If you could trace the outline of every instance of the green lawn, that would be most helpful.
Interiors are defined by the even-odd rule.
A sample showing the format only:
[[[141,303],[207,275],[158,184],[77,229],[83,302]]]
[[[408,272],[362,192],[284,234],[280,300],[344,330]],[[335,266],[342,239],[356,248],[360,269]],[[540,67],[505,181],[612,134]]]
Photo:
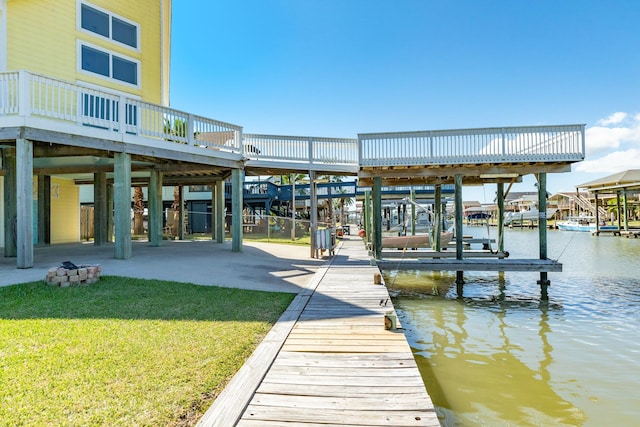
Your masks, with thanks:
[[[0,426],[96,425],[125,426],[194,425],[294,298],[292,294],[258,292],[162,281],[105,276],[98,283],[88,286],[61,288],[35,282],[0,288]]]

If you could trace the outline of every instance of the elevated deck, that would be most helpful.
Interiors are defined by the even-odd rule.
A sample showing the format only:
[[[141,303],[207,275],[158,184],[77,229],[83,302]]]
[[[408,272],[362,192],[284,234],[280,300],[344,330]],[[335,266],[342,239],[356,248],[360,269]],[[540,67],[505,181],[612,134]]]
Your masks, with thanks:
[[[340,245],[330,265],[318,271],[308,289],[297,297],[278,323],[201,420],[199,426],[357,425],[362,426],[440,426],[433,407],[402,330],[385,330],[384,313],[394,309],[385,286],[374,284],[374,273],[379,273],[379,269],[371,264],[361,239],[347,237]]]

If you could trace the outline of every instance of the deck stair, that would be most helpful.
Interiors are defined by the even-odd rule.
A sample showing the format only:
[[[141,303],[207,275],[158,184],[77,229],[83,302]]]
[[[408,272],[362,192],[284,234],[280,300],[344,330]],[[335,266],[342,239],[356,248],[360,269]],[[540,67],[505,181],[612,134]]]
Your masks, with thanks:
[[[596,216],[596,210],[595,206],[591,203],[589,199],[578,193],[575,198],[576,204],[582,209],[587,212],[591,215]],[[604,217],[608,214],[605,208],[601,206],[598,206],[598,213],[599,217]]]

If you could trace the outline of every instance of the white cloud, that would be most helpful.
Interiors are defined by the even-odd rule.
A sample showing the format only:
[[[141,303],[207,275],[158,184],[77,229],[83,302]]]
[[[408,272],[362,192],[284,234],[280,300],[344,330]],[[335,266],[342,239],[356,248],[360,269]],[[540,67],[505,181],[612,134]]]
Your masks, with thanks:
[[[640,164],[640,148],[633,148],[627,150],[614,152],[597,159],[584,161],[577,164],[575,168],[576,172],[581,172],[596,173],[606,175],[621,172],[630,169],[637,169]]]
[[[594,126],[586,129],[585,141],[587,156],[597,154],[609,150],[620,148],[623,144],[640,145],[640,114],[631,115],[623,112],[617,112],[604,119],[598,121],[599,126]]]
[[[618,124],[624,121],[628,116],[628,114],[624,112],[615,112],[608,117],[604,119],[599,120],[598,123],[599,124],[603,126],[607,126],[613,124]]]
[[[628,139],[632,134],[631,129],[627,128],[614,128],[595,126],[585,130],[586,148],[588,153],[597,153],[604,150],[617,148],[621,145],[622,141]]]

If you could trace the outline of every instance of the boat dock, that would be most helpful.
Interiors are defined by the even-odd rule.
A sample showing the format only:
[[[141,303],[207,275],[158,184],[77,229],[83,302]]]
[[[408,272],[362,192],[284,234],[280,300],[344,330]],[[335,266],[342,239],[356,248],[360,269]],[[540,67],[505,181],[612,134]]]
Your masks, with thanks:
[[[446,250],[439,251],[431,250],[382,250],[382,259],[412,259],[429,258],[433,259],[442,258],[456,258],[456,251]],[[475,250],[463,250],[463,258],[509,258],[509,252],[505,251]]]
[[[439,271],[519,271],[542,272],[562,272],[562,264],[554,260],[542,259],[502,259],[498,258],[488,259],[462,259],[438,258],[428,259],[424,258],[420,259],[384,259],[376,261],[380,268],[391,270],[416,270]]]
[[[335,426],[348,425],[371,426],[441,426],[402,329],[385,329],[385,313],[392,312],[390,320],[395,320],[395,311],[386,286],[374,283],[380,270],[371,264],[369,255],[361,239],[345,236],[329,265],[319,269],[305,290],[299,294],[288,309],[199,422],[198,426],[243,426],[318,425]]]

